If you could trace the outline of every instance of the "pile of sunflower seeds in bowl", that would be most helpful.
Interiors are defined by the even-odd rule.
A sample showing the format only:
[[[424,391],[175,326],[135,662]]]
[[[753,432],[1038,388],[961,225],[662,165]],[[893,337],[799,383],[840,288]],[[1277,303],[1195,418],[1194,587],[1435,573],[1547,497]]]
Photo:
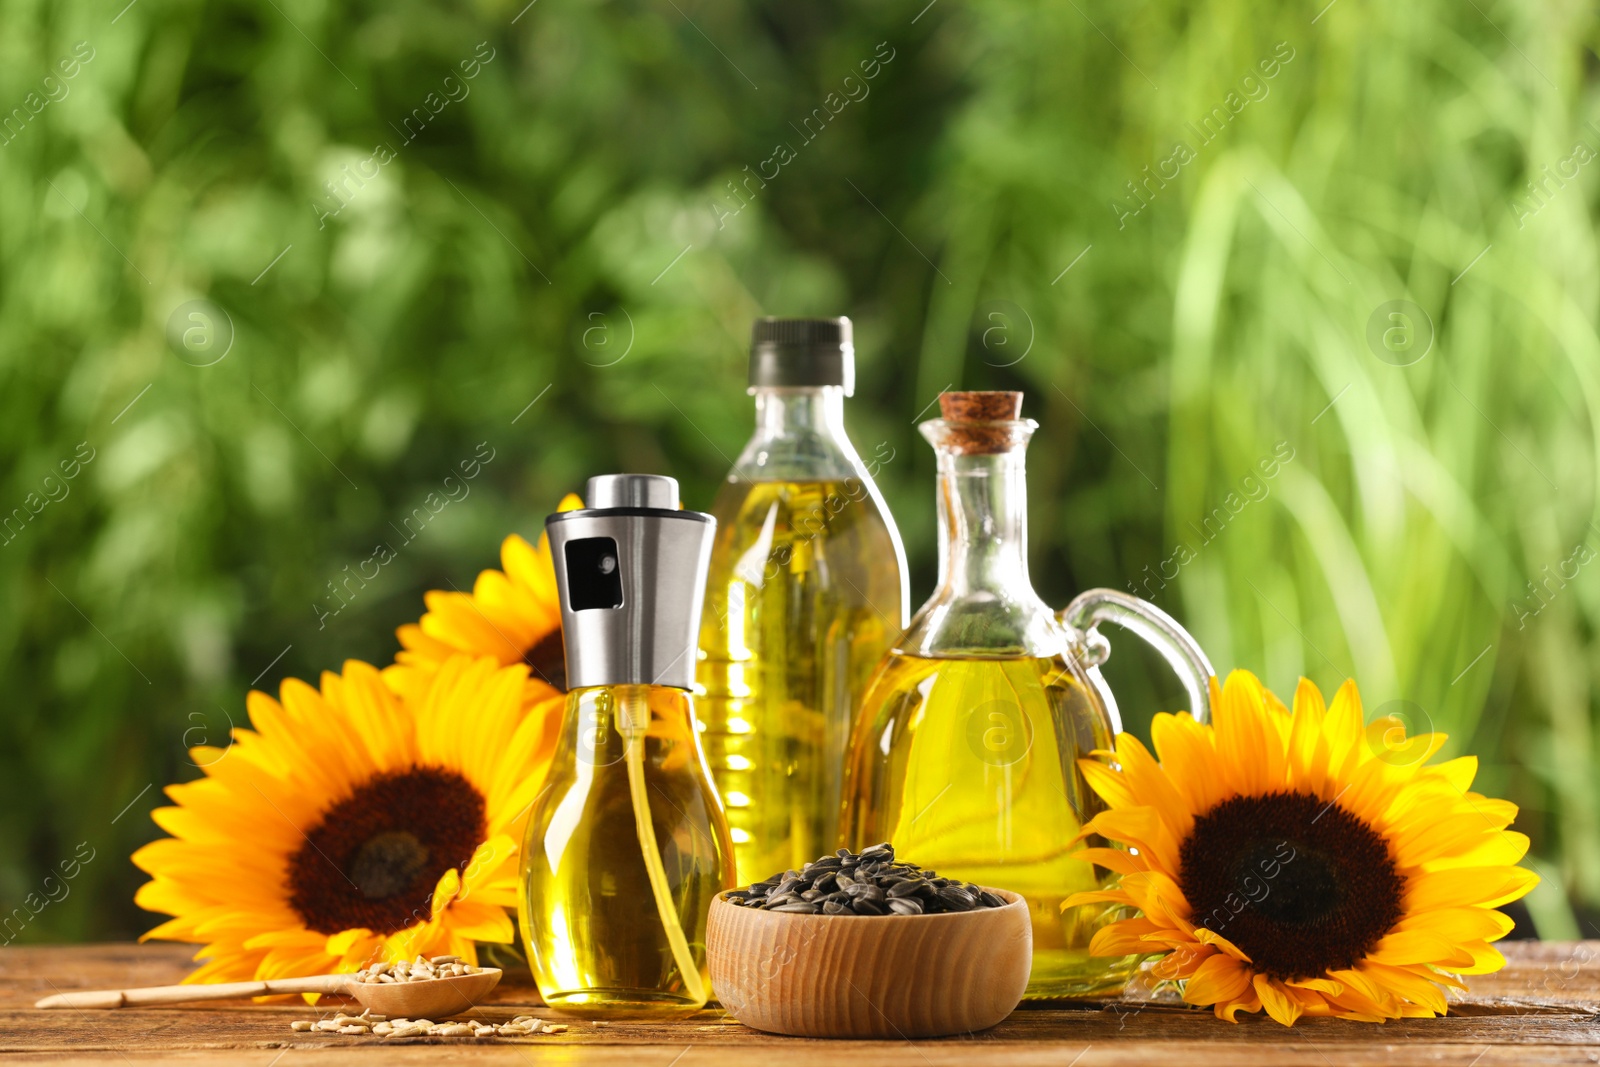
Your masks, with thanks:
[[[857,854],[841,847],[836,853],[753,884],[746,888],[727,891],[722,898],[734,905],[784,913],[870,916],[935,914],[1005,906],[1004,899],[972,883],[944,877],[911,863],[896,863],[894,848],[886,843],[872,846]]]

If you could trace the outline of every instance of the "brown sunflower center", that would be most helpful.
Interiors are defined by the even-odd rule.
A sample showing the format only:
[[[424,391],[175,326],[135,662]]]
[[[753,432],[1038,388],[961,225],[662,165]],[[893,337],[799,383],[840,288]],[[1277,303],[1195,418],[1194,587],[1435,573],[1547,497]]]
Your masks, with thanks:
[[[1384,840],[1369,824],[1337,805],[1307,794],[1281,792],[1260,796],[1231,798],[1195,819],[1194,830],[1181,847],[1179,884],[1193,910],[1193,922],[1226,938],[1248,955],[1256,969],[1278,979],[1300,979],[1354,966],[1400,919],[1404,881],[1396,869]]]
[[[289,903],[310,930],[330,934],[353,928],[367,928],[384,935],[430,918],[431,893],[447,869],[465,867],[485,834],[485,803],[477,788],[456,772],[437,768],[421,768],[372,778],[327,811],[289,862]]]
[[[562,628],[558,626],[532,646],[524,655],[523,659],[536,676],[564,693],[567,687]]]

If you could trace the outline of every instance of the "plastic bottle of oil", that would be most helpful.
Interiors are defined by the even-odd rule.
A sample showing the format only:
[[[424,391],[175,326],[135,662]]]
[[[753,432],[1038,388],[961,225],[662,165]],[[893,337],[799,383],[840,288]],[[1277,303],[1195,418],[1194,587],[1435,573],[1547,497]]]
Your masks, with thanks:
[[[592,507],[551,516],[547,524],[561,605],[569,690],[561,730],[546,785],[536,801],[523,848],[519,911],[533,974],[546,1005],[577,1016],[659,1017],[692,1012],[704,1006],[710,993],[705,948],[706,921],[714,895],[733,884],[732,850],[725,818],[699,747],[692,700],[695,637],[715,521],[708,515],[679,509],[676,481],[653,476],[617,475],[590,479],[585,496]]]
[[[853,346],[849,319],[760,319],[753,327],[750,391],[756,400],[756,429],[715,499],[712,511],[719,523],[701,625],[699,681],[706,751],[729,816],[739,881],[750,882],[804,863],[837,847],[844,757],[858,697],[881,655],[904,627],[909,599],[903,548],[885,503],[843,427],[844,398],[853,391]]]
[[[1074,858],[1079,830],[1102,807],[1075,761],[1109,745],[1118,727],[1116,707],[1096,668],[1108,649],[1095,624],[1113,620],[1146,638],[1179,670],[1196,716],[1205,716],[1210,667],[1196,645],[1168,616],[1141,600],[1108,590],[1090,590],[1058,616],[1036,596],[1027,567],[1024,450],[1036,424],[1020,418],[1021,393],[946,393],[940,398],[944,416],[919,427],[937,450],[941,564],[939,587],[881,663],[862,701],[847,772],[845,826],[847,844],[891,841],[901,856],[947,875],[1023,894],[1032,910],[1034,956],[1028,997],[1096,996],[1122,987],[1138,958],[1105,959],[1088,955],[1089,938],[1113,916],[1104,905],[1061,909],[1068,894],[1110,885],[1111,873]]]

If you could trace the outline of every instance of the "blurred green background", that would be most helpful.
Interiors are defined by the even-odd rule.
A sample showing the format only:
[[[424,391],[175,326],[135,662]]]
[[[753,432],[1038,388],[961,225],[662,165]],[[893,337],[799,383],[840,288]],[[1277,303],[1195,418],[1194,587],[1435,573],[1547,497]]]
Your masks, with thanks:
[[[147,816],[164,783],[198,775],[185,750],[243,723],[244,692],[362,658],[386,662],[426,588],[467,588],[509,530],[537,535],[543,515],[589,474],[620,469],[674,473],[702,508],[751,428],[744,345],[756,314],[851,314],[861,381],[848,418],[861,451],[894,450],[880,477],[908,544],[916,602],[934,582],[932,462],[913,425],[944,386],[1023,388],[1041,429],[1029,456],[1034,584],[1055,604],[1094,584],[1141,591],[1191,626],[1219,668],[1250,667],[1286,697],[1301,673],[1329,690],[1353,674],[1369,708],[1452,733],[1449,753],[1481,757],[1480,789],[1516,800],[1544,883],[1528,905],[1543,937],[1600,934],[1600,803],[1596,783],[1596,501],[1600,254],[1591,217],[1600,138],[1594,13],[1578,4],[1319,1],[1303,4],[978,0],[750,5],[692,0],[329,3],[324,0],[0,0],[0,536],[0,906],[8,912],[86,842],[96,858],[21,934],[23,941],[131,936],[157,921],[133,907],[130,850],[157,835]],[[475,454],[483,471],[336,616],[329,589]],[[1134,728],[1178,695],[1157,664],[1122,643],[1109,669]]]

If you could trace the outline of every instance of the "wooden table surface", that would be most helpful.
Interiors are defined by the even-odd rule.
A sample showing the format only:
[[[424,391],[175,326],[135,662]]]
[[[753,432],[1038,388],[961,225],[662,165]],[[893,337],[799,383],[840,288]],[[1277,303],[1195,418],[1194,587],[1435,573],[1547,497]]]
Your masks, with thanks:
[[[780,1038],[749,1030],[715,1009],[672,1023],[617,1022],[601,1025],[569,1020],[567,1033],[523,1039],[386,1039],[292,1032],[290,1020],[316,1018],[320,1011],[300,1004],[259,1006],[248,1002],[93,1012],[33,1010],[33,1001],[52,992],[177,982],[191,965],[181,945],[124,945],[0,948],[0,1055],[18,1063],[165,1063],[288,1067],[300,1064],[422,1064],[447,1059],[494,1065],[595,1063],[647,1067],[785,1067],[790,1064],[915,1067],[985,1064],[1031,1067],[1327,1065],[1406,1064],[1515,1065],[1600,1063],[1600,941],[1573,943],[1506,942],[1507,970],[1474,980],[1474,989],[1444,1019],[1399,1021],[1381,1025],[1307,1019],[1288,1030],[1260,1015],[1231,1026],[1202,1011],[1172,1005],[1120,1001],[1020,1010],[999,1026],[981,1034],[932,1040],[867,1042]],[[507,982],[476,1017],[507,1020],[537,1001],[533,987]],[[532,1013],[557,1021],[546,1009]]]

